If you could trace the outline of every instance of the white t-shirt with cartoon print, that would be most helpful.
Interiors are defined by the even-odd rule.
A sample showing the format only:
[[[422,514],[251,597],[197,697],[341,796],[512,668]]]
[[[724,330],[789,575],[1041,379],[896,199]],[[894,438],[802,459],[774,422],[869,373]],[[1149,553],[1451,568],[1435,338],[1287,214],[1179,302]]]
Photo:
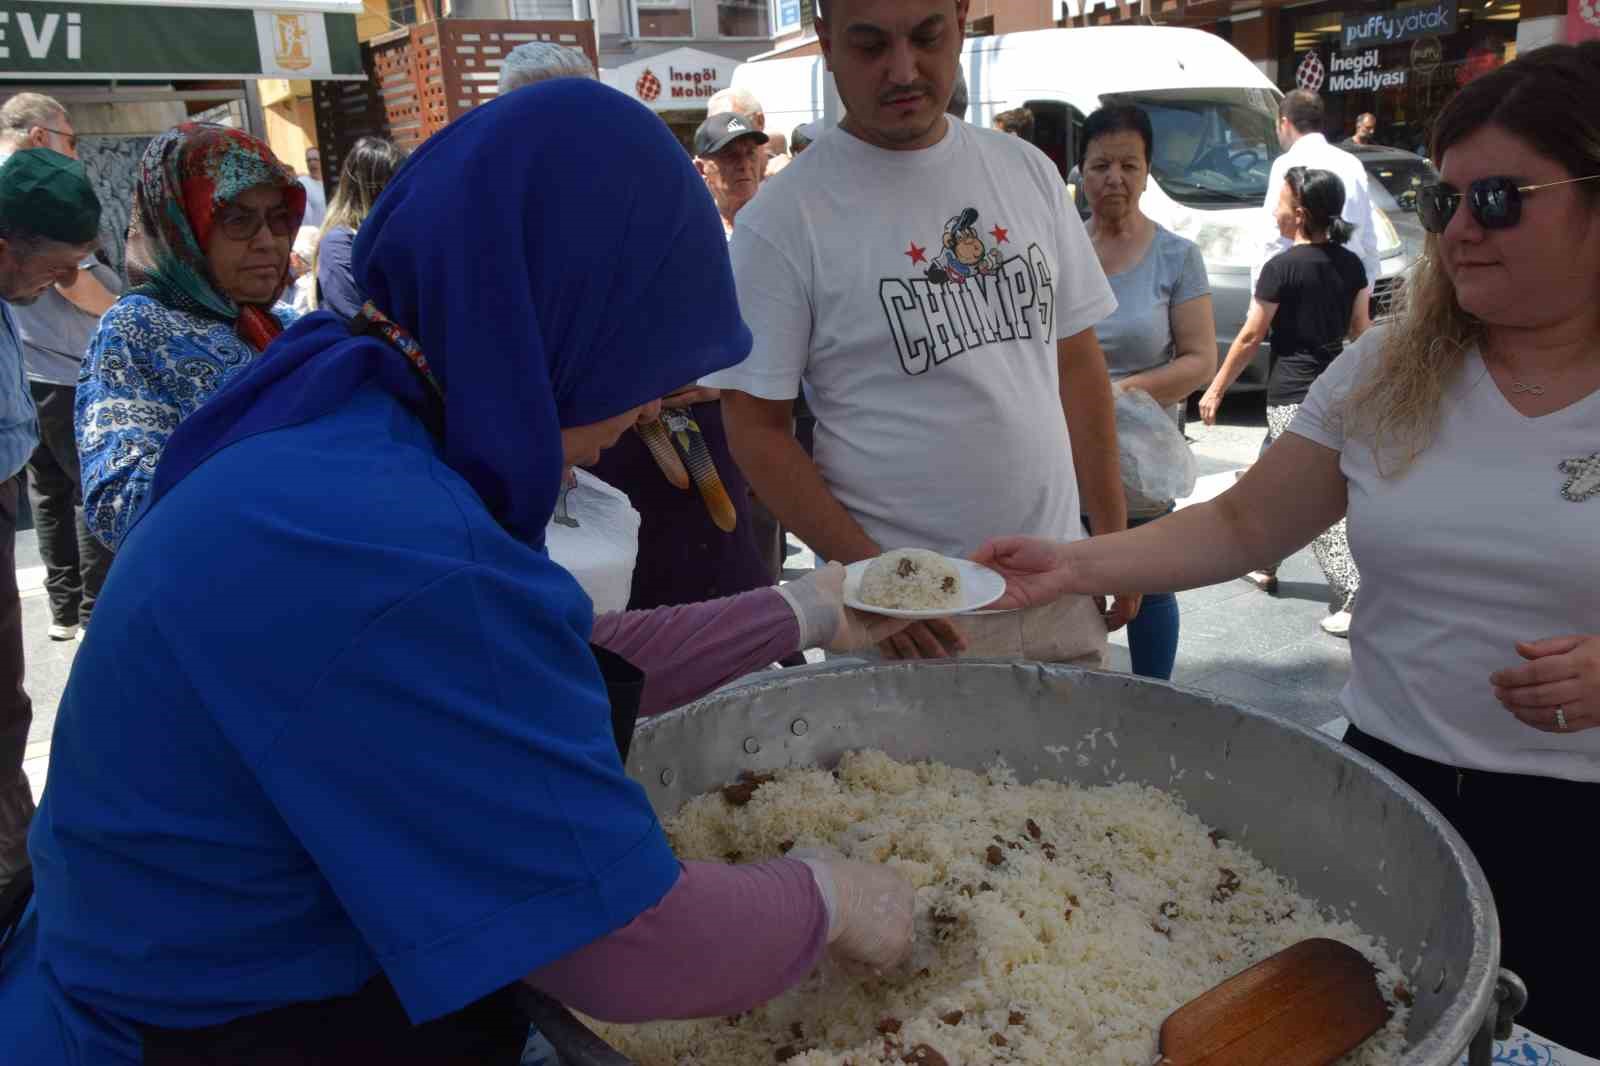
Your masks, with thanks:
[[[802,384],[816,422],[814,458],[831,492],[881,547],[922,547],[964,557],[995,535],[1028,534],[1073,541],[1082,535],[1077,485],[1060,393],[1056,341],[1091,328],[1115,309],[1115,299],[1058,172],[1044,155],[1018,138],[952,120],[939,144],[917,151],[880,150],[834,127],[768,183],[738,216],[730,248],[742,311],[755,339],[747,361],[704,382],[777,401],[795,398]]]

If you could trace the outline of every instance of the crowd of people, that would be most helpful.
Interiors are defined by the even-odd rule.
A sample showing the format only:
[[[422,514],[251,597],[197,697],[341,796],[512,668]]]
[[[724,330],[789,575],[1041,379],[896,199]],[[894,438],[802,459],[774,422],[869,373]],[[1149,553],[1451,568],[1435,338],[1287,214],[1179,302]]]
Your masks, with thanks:
[[[349,151],[324,219],[308,222],[325,190],[241,130],[187,122],[153,140],[142,159],[127,245],[127,290],[94,260],[101,213],[65,110],[45,96],[13,97],[0,118],[0,472],[33,469],[54,636],[84,638],[56,719],[49,787],[36,814],[21,764],[29,722],[12,549],[18,480],[0,492],[0,888],[0,1048],[26,1062],[517,1061],[527,1029],[512,989],[523,981],[595,1016],[620,1020],[738,1014],[800,981],[825,953],[882,970],[910,951],[913,892],[890,868],[820,856],[731,865],[679,862],[624,762],[634,723],[806,649],[910,659],[967,654],[1104,666],[1108,632],[1127,624],[1137,672],[1170,677],[1180,638],[1176,591],[1256,573],[1314,541],[1352,643],[1348,742],[1416,787],[1461,830],[1490,877],[1504,929],[1504,959],[1536,988],[1528,1025],[1579,1045],[1596,923],[1554,907],[1518,867],[1530,848],[1577,873],[1568,820],[1600,782],[1600,570],[1592,562],[1600,419],[1600,183],[1600,45],[1546,48],[1470,84],[1440,115],[1433,146],[1444,180],[1418,194],[1430,242],[1398,319],[1368,329],[1367,296],[1377,263],[1363,168],[1324,138],[1315,95],[1286,96],[1264,215],[1271,220],[1247,322],[1219,368],[1209,286],[1199,249],[1142,213],[1157,134],[1140,108],[1111,105],[1087,117],[1078,164],[1090,216],[1080,219],[1057,167],[1030,143],[1026,109],[967,124],[960,8],[946,0],[828,0],[816,15],[846,117],[776,140],[749,94],[719,93],[687,154],[656,116],[604,86],[573,49],[528,44],[506,59],[498,98],[437,133],[409,159],[377,139]],[[1129,492],[1118,460],[1117,403],[1147,393],[1179,425],[1195,391],[1205,421],[1270,330],[1269,447],[1229,492],[1193,508]],[[908,624],[845,607],[842,565],[908,545],[980,560],[1008,578],[998,612]],[[819,568],[781,585],[787,531],[815,550]],[[34,380],[30,351],[61,357]]]

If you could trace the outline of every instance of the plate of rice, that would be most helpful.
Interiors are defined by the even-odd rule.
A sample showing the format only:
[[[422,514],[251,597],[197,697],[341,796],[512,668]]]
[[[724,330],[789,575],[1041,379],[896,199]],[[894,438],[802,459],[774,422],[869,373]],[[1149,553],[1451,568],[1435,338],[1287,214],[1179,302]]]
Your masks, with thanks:
[[[1005,579],[994,571],[968,560],[956,559],[923,549],[899,549],[847,565],[843,600],[850,608],[885,616],[914,619],[930,619],[975,612],[997,601],[1005,592]]]

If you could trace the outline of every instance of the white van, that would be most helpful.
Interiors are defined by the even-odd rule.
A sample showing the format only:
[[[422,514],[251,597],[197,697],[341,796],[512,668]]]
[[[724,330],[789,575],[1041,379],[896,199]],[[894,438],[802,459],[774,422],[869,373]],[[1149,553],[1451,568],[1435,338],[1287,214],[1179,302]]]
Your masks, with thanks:
[[[967,40],[962,56],[969,95],[968,121],[988,126],[996,113],[1025,105],[1035,114],[1034,142],[1068,177],[1078,159],[1083,124],[1088,113],[1108,104],[1137,104],[1150,116],[1156,134],[1152,179],[1140,205],[1150,218],[1201,246],[1213,289],[1219,353],[1224,355],[1243,322],[1249,303],[1250,271],[1264,235],[1262,210],[1271,163],[1281,151],[1275,134],[1280,90],[1249,60],[1220,37],[1198,30],[1163,27],[1107,27],[1039,30]],[[768,130],[786,133],[805,121],[835,125],[842,110],[821,56],[749,62],[737,67],[731,84],[751,91],[762,103]],[[1375,291],[1380,297],[1407,267],[1404,243],[1382,211],[1373,207],[1382,271]],[[1264,388],[1266,361],[1264,351],[1235,388]]]

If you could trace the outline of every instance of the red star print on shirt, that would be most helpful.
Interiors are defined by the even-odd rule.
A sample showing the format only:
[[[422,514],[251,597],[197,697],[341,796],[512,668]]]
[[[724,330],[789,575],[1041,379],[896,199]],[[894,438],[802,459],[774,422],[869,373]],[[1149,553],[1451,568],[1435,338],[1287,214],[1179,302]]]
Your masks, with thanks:
[[[996,243],[1004,243],[1008,242],[1008,230],[996,225],[990,232],[995,239]]]
[[[911,258],[912,265],[917,265],[925,261],[925,248],[917,246],[914,242],[911,242],[908,250],[902,254],[906,255]]]

